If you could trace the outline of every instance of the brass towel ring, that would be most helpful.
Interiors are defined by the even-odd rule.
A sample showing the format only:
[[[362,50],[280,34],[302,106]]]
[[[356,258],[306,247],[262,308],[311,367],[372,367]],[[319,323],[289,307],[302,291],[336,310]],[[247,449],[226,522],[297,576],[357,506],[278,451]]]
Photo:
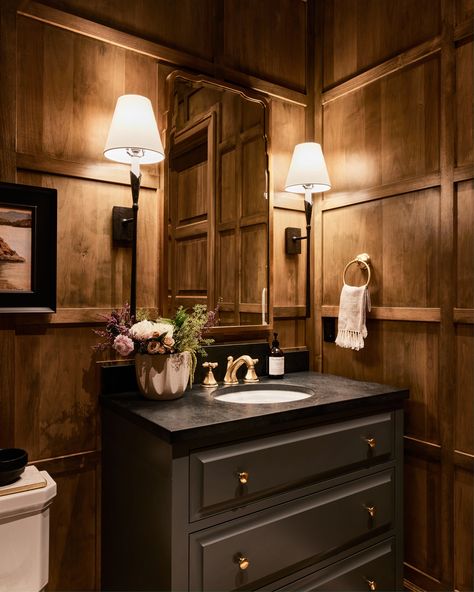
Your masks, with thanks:
[[[368,275],[367,280],[365,287],[367,287],[370,281],[371,277],[371,272],[369,262],[370,264],[370,257],[367,253],[363,253],[356,256],[356,258],[352,260],[345,266],[343,274],[343,281],[344,285],[347,285],[345,279],[346,272],[350,265],[357,263],[361,269],[362,268],[365,267],[367,271]]]

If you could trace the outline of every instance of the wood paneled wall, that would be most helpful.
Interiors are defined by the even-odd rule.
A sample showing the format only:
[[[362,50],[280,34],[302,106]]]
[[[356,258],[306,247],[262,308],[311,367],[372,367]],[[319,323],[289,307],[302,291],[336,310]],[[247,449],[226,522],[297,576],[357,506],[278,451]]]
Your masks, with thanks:
[[[312,55],[305,52],[313,22],[313,2],[294,0],[276,0],[175,0],[144,0],[136,3],[123,0],[46,0],[42,2],[5,0],[0,3],[0,63],[3,83],[0,87],[0,180],[53,187],[58,189],[58,312],[53,315],[3,315],[0,319],[0,445],[25,447],[36,466],[49,471],[58,483],[58,495],[51,509],[50,590],[89,590],[100,589],[100,435],[97,359],[91,349],[98,315],[124,303],[129,293],[129,250],[113,246],[111,235],[111,210],[114,205],[130,206],[128,168],[105,161],[102,152],[117,96],[126,93],[146,94],[153,102],[161,130],[165,128],[168,91],[165,78],[172,70],[185,68],[266,93],[272,101],[270,135],[272,139],[271,180],[275,206],[273,225],[275,262],[273,299],[277,329],[286,348],[306,345],[306,332],[302,312],[304,301],[304,257],[284,257],[283,235],[286,225],[303,226],[304,217],[299,202],[281,193],[294,144],[312,135]],[[140,200],[138,260],[138,306],[159,308],[163,281],[161,255],[164,232],[162,178],[162,166],[144,167]]]
[[[322,35],[316,53],[321,69],[321,110],[316,117],[316,127],[322,127],[323,147],[333,187],[319,204],[317,222],[321,230],[320,251],[315,250],[318,290],[315,302],[323,317],[337,316],[344,265],[361,251],[371,254],[372,274],[370,289],[373,308],[368,321],[368,336],[364,349],[356,353],[322,341],[321,318],[317,318],[318,330],[313,348],[314,364],[327,372],[410,387],[410,399],[406,405],[405,536],[406,586],[428,590],[473,590],[474,338],[474,266],[473,41],[473,3],[451,0],[327,0],[319,4],[317,19]],[[361,284],[365,275],[356,266],[348,277],[352,284]]]

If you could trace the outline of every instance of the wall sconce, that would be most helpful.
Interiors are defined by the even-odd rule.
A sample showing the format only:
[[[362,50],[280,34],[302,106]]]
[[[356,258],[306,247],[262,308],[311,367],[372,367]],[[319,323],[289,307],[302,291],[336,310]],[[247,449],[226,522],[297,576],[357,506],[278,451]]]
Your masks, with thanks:
[[[295,146],[285,185],[285,190],[294,193],[305,193],[304,201],[306,221],[306,236],[301,236],[301,229],[291,227],[285,228],[285,249],[287,254],[301,254],[301,240],[307,240],[306,281],[306,317],[311,317],[310,294],[310,256],[311,220],[313,203],[312,194],[326,191],[331,188],[329,176],[320,144],[312,142],[306,142]]]
[[[133,204],[132,208],[113,207],[113,239],[118,245],[132,245],[131,279],[130,314],[134,319],[136,315],[136,274],[138,205],[141,176],[140,169],[140,164],[152,164],[162,161],[165,156],[151,102],[148,98],[138,95],[122,95],[117,101],[104,151],[104,156],[111,160],[122,163],[131,164],[130,178]]]

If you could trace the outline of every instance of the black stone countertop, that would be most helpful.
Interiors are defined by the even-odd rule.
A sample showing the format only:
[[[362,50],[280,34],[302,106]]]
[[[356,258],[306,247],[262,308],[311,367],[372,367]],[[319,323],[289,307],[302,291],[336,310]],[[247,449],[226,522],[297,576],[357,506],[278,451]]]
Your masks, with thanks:
[[[102,396],[102,404],[122,415],[142,424],[162,438],[170,442],[181,442],[209,437],[245,435],[250,431],[279,427],[289,422],[303,422],[343,412],[401,406],[403,399],[408,398],[408,390],[376,383],[358,381],[336,376],[311,372],[297,372],[285,376],[284,380],[271,380],[263,376],[256,385],[222,386],[211,389],[196,386],[186,392],[182,398],[171,401],[149,401],[135,391]],[[312,396],[297,401],[274,404],[244,404],[224,402],[215,399],[215,395],[239,389],[265,388],[271,385],[277,389],[290,389],[294,387],[304,390]]]

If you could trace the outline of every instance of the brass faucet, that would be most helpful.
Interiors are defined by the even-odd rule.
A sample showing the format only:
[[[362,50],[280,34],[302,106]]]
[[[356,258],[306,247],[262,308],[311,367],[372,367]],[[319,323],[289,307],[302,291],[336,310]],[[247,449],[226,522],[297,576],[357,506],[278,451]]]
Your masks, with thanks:
[[[252,359],[249,355],[243,355],[238,358],[235,361],[232,356],[228,356],[227,361],[228,361],[226,374],[224,380],[224,384],[238,384],[238,380],[236,374],[237,370],[245,363],[247,367],[247,372],[244,378],[244,383],[254,383],[259,381],[255,369],[255,365],[260,360],[256,359]]]

